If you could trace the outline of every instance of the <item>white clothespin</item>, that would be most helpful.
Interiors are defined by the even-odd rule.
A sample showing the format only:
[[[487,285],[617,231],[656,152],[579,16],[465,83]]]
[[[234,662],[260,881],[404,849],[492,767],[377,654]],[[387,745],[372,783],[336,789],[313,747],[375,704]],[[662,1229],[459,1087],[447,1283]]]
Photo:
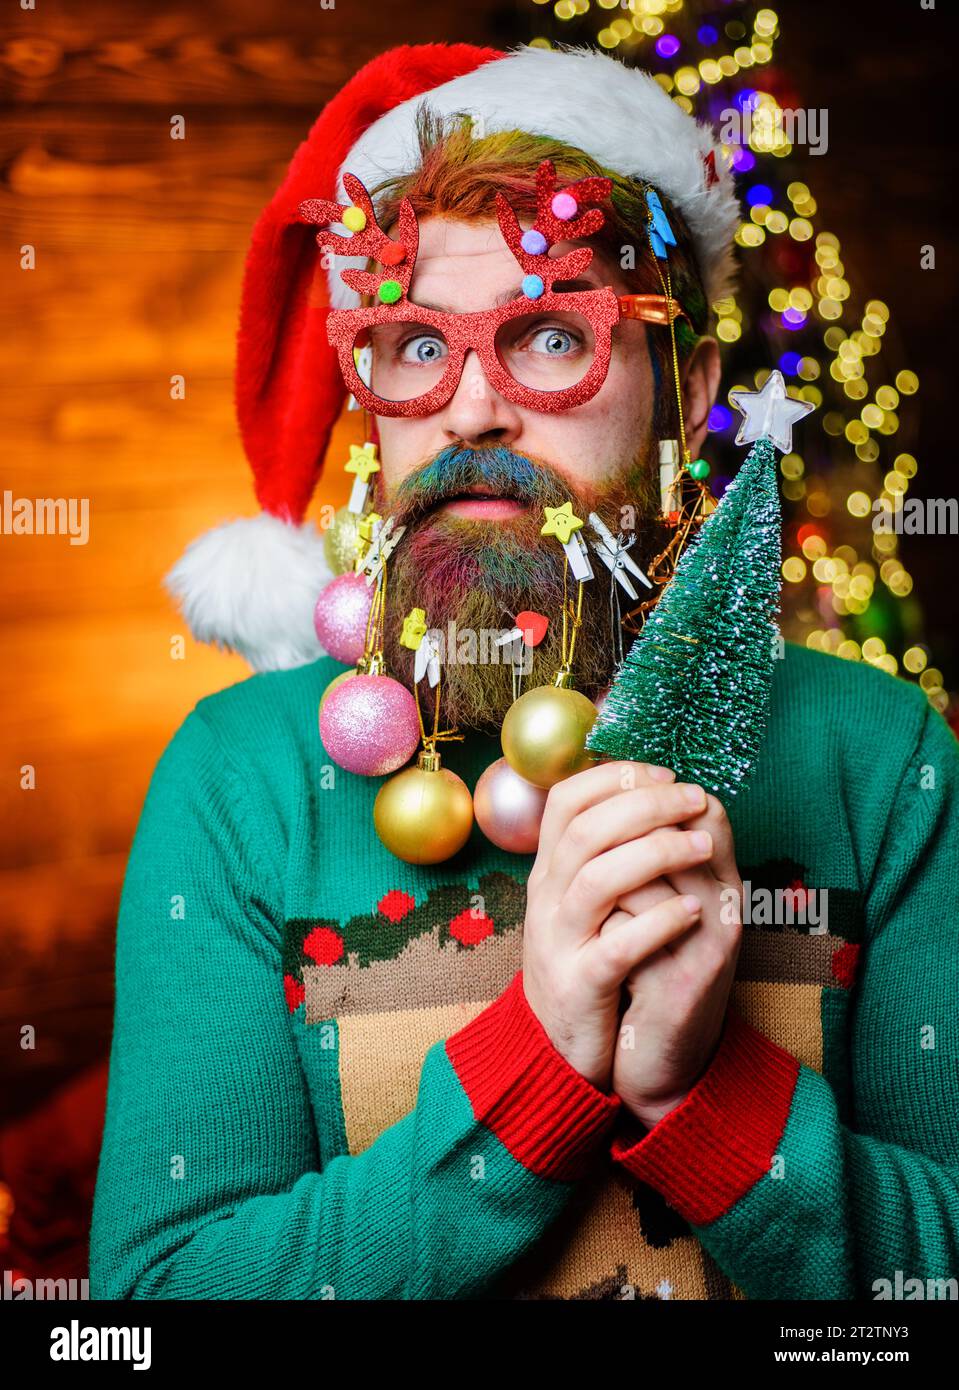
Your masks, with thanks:
[[[380,471],[380,464],[377,458],[377,444],[367,440],[362,446],[350,445],[350,458],[345,467],[345,471],[355,475],[354,481],[347,507],[350,512],[356,515],[362,515],[365,510],[369,489],[370,480],[373,474]]]
[[[394,520],[389,516],[386,520],[375,525],[373,540],[363,562],[360,572],[364,574],[368,585],[372,584],[379,576],[384,564],[405,532],[405,526],[394,528]]]
[[[424,635],[415,651],[414,664],[414,681],[417,685],[423,678],[425,674],[428,677],[430,689],[435,688],[440,678],[439,642],[435,630],[428,630]]]
[[[659,442],[660,493],[661,503],[661,512],[664,517],[678,510],[679,502],[673,487],[679,471],[679,445],[677,439],[666,439]]]
[[[628,575],[633,574],[649,589],[653,588],[652,583],[641,569],[628,554],[627,549],[635,542],[635,536],[630,536],[626,541],[622,537],[615,538],[597,513],[589,513],[589,522],[598,539],[592,540],[593,549],[613,575],[616,580],[631,598],[638,599],[638,594]]]

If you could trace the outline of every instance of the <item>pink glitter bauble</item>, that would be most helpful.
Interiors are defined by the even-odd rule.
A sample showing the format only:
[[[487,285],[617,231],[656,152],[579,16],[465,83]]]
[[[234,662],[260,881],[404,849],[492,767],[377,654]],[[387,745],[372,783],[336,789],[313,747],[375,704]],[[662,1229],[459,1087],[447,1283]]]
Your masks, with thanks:
[[[354,665],[364,654],[367,623],[373,594],[372,586],[368,586],[363,576],[353,573],[346,573],[336,577],[324,587],[317,599],[314,611],[314,626],[319,643],[332,658],[348,665]]]
[[[538,846],[540,827],[548,792],[527,781],[512,769],[505,759],[501,758],[489,765],[478,780],[473,793],[474,817],[482,832],[492,843],[509,852],[521,854],[534,853]]]
[[[382,776],[397,770],[411,758],[418,747],[420,734],[416,703],[410,690],[387,675],[356,675],[328,693],[320,709],[319,724],[321,738],[325,749],[334,762],[348,771],[367,776]]]

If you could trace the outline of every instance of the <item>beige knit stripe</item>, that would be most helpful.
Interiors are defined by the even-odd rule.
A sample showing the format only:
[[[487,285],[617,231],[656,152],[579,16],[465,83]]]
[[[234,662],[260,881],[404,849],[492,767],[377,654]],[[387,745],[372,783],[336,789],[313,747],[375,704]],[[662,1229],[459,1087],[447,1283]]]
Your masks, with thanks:
[[[440,927],[410,940],[397,957],[360,966],[353,955],[347,964],[303,967],[307,1025],[332,1018],[446,1005],[464,1001],[492,1000],[501,994],[522,964],[522,939],[521,924],[487,937],[473,947],[464,947],[453,941],[440,946]]]
[[[452,942],[439,946],[440,927],[410,940],[397,957],[360,966],[353,955],[345,965],[303,967],[307,1024],[352,1014],[400,1010],[498,997],[522,964],[522,929],[519,923],[486,938],[471,948]],[[796,930],[769,932],[746,929],[743,936],[736,976],[739,981],[796,983],[839,988],[831,967],[833,953],[846,943],[833,935],[812,936]]]
[[[836,950],[847,944],[843,938],[828,934],[811,935],[804,931],[788,928],[777,931],[758,930],[746,928],[743,933],[736,978],[742,980],[813,984],[836,988],[841,986],[832,971],[832,959]]]

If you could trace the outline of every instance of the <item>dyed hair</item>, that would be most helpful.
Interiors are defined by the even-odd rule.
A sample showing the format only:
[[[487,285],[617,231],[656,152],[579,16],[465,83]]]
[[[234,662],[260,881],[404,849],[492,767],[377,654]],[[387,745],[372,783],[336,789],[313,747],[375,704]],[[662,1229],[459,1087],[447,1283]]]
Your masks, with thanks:
[[[417,109],[416,129],[421,163],[412,173],[383,181],[369,190],[375,201],[380,225],[387,231],[397,222],[401,199],[407,197],[418,217],[439,216],[467,221],[496,219],[495,193],[503,191],[520,218],[536,214],[536,171],[543,158],[552,160],[560,186],[591,175],[610,178],[613,192],[604,207],[604,227],[585,241],[617,268],[632,293],[663,293],[663,288],[647,236],[647,214],[643,182],[609,170],[577,148],[552,138],[513,129],[474,138],[468,113],[447,120],[424,100]],[[685,218],[661,191],[657,191],[679,244],[668,251],[672,293],[688,313],[692,326],[682,319],[676,320],[676,344],[681,367],[708,326],[709,309]],[[669,329],[664,326],[646,325],[656,391],[653,425],[657,437],[677,437],[676,400]]]

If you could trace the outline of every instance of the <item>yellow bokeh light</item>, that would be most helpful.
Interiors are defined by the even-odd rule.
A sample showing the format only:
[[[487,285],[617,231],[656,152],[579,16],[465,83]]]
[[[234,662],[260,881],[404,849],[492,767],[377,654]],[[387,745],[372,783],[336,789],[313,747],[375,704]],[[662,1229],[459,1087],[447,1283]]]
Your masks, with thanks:
[[[871,500],[865,492],[857,490],[850,494],[846,503],[847,509],[853,516],[860,517],[864,517],[868,515],[871,509]]]
[[[806,578],[807,568],[803,560],[796,556],[786,558],[781,567],[783,578],[789,583],[798,583]]]
[[[765,232],[763,228],[749,223],[743,223],[736,234],[736,242],[745,247],[754,248],[762,244],[765,239]]]
[[[819,559],[825,555],[826,549],[826,543],[823,537],[816,535],[811,535],[806,537],[802,544],[802,550],[805,557],[811,562]]]
[[[896,377],[896,386],[901,393],[905,395],[909,395],[913,394],[918,390],[919,384],[919,380],[917,374],[911,371],[903,370],[898,373]]]
[[[695,95],[700,89],[701,84],[699,74],[695,68],[687,66],[678,69],[674,76],[677,89],[684,95],[689,96]]]

